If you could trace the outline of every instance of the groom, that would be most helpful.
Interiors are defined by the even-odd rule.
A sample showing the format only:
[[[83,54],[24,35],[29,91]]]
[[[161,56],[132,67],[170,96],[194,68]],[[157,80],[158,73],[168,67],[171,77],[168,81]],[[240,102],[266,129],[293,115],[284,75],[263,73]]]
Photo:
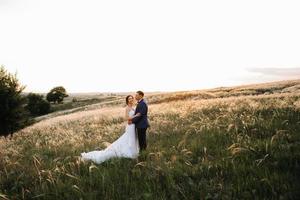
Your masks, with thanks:
[[[137,116],[133,118],[128,120],[129,125],[130,124],[134,123],[138,134],[138,137],[140,149],[141,151],[146,149],[147,145],[146,140],[146,131],[149,126],[147,114],[148,112],[148,107],[143,98],[144,97],[144,93],[141,91],[137,91],[135,97],[135,98],[138,102],[135,112],[135,115],[138,114]]]

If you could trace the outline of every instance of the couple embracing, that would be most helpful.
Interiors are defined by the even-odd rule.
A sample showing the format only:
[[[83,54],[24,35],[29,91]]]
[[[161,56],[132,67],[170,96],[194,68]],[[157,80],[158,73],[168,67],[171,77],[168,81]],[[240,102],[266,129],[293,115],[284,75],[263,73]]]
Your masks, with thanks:
[[[111,158],[115,157],[138,158],[139,152],[144,150],[147,148],[146,137],[146,131],[149,126],[148,115],[147,117],[148,111],[148,107],[144,99],[144,93],[141,91],[137,91],[135,95],[135,99],[137,103],[136,109],[134,106],[134,98],[131,94],[126,97],[126,104],[125,119],[127,122],[125,132],[116,140],[106,148],[104,150],[87,152],[81,153],[82,160],[91,160],[97,163],[101,163]]]

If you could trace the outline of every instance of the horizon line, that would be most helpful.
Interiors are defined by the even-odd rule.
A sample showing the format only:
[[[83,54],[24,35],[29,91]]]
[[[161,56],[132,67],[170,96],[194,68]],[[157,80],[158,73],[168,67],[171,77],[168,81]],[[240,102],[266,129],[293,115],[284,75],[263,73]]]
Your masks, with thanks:
[[[251,83],[247,83],[236,85],[218,86],[214,87],[202,88],[186,90],[165,90],[151,91],[143,90],[145,94],[146,93],[159,93],[178,92],[196,91],[199,90],[208,90],[220,88],[229,88],[236,87],[247,86],[263,84],[277,83],[289,81],[300,81],[300,79],[282,79],[284,80],[272,81],[261,82]],[[137,91],[120,91],[116,92],[112,91],[86,91],[84,92],[66,92],[69,94],[123,94],[134,93]],[[21,92],[24,93],[31,93],[46,94],[49,92],[39,92],[29,91],[27,92]]]

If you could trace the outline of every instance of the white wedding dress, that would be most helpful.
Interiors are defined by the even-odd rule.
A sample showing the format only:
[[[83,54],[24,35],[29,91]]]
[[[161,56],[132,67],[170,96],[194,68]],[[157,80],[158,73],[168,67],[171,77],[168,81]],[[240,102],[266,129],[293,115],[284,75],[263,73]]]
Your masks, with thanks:
[[[81,157],[85,160],[91,160],[99,164],[111,158],[115,157],[136,158],[138,158],[137,157],[139,153],[139,146],[138,139],[137,135],[135,131],[135,124],[127,124],[126,127],[125,133],[124,133],[115,141],[106,148],[106,149],[98,151],[93,151],[85,153],[81,153]],[[129,117],[132,117],[135,113],[134,109],[133,109],[129,111]]]

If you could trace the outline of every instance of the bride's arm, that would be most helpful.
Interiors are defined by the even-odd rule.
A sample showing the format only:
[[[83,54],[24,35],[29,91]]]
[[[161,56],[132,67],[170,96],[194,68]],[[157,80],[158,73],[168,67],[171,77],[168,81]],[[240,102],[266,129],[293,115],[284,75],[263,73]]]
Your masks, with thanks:
[[[134,118],[142,115],[139,113],[138,113],[133,116],[131,117]]]
[[[133,116],[128,118],[130,120],[131,120],[137,117],[142,116],[140,115],[142,114],[138,113]]]
[[[125,116],[124,121],[128,121],[129,117],[129,109],[130,108],[126,107],[125,112]]]

